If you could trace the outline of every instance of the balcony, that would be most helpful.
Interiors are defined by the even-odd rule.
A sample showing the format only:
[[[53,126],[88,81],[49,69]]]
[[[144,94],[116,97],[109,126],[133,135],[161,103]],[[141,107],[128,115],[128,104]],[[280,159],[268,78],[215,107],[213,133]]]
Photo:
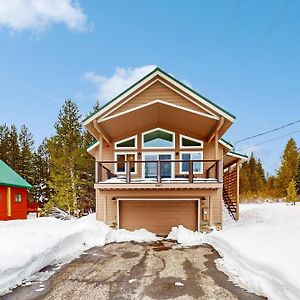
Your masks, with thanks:
[[[175,187],[179,186],[183,187],[188,184],[199,185],[204,184],[208,185],[217,184],[222,184],[222,160],[137,160],[132,160],[130,161],[96,161],[95,166],[95,184],[100,187],[105,185],[110,187],[117,186],[131,185],[139,186],[144,185],[159,187],[164,186]]]

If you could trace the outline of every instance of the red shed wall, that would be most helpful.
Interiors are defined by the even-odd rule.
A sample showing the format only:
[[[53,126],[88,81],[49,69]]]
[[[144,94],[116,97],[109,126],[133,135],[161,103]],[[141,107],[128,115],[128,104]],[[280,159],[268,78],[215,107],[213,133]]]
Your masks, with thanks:
[[[7,191],[8,187],[4,186],[0,186],[0,220],[26,219],[27,217],[27,190],[22,188],[12,187],[11,188],[11,216],[8,216],[7,203]],[[21,194],[22,196],[22,200],[20,203],[15,201],[16,194]]]

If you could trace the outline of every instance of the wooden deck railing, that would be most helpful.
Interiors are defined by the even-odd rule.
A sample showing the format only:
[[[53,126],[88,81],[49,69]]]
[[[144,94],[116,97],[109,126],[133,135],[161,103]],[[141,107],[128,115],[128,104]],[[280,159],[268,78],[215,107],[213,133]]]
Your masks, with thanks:
[[[199,182],[203,179],[211,179],[222,183],[222,164],[221,160],[140,160],[136,161],[95,161],[95,183],[104,182],[113,178],[122,178],[127,183],[138,182],[135,180],[140,179],[145,181],[150,178],[152,182],[160,183],[165,179],[179,180],[186,179],[191,183],[195,182]],[[145,177],[145,169],[151,165],[151,174]],[[185,164],[186,172],[181,172],[182,164]],[[115,172],[119,166],[124,172]],[[118,183],[117,181],[112,183]]]

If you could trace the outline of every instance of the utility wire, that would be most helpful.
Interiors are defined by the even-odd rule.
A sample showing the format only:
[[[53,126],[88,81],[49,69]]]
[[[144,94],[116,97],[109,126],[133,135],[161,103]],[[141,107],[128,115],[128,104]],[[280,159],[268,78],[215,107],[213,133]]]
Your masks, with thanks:
[[[298,123],[300,123],[300,120],[296,120],[296,121],[288,123],[276,128],[263,132],[260,133],[255,135],[244,138],[239,140],[234,143],[234,146],[237,146],[235,145],[244,141],[248,140],[261,136],[274,132],[275,132],[282,129]]]
[[[243,148],[237,151],[244,151],[248,149],[250,149],[256,146],[260,145],[276,140],[280,139],[284,137],[292,135],[300,132],[300,130],[296,130],[298,131],[294,131],[281,136],[277,137],[261,142],[245,148]]]
[[[240,7],[242,3],[242,0],[239,0],[235,9],[233,13],[229,22],[229,24],[223,37],[220,44],[219,49],[220,47],[219,51],[220,50],[225,42],[225,41],[228,36],[230,32],[234,22],[238,14]]]
[[[242,68],[243,69],[244,69],[259,49],[263,44],[281,18],[284,14],[288,7],[291,1],[292,0],[287,0],[287,1],[283,7],[280,12],[275,18],[271,24],[264,33],[262,37],[261,38],[248,58]]]

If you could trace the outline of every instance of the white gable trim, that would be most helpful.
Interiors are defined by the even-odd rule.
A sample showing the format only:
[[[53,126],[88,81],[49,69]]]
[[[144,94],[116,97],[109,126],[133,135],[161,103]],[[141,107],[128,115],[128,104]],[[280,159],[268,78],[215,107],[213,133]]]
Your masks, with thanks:
[[[223,116],[232,122],[234,122],[234,118],[229,115],[199,96],[195,93],[192,92],[188,89],[178,83],[173,79],[169,77],[168,77],[158,70],[155,71],[155,72],[137,84],[125,93],[120,96],[116,100],[111,103],[94,115],[93,115],[88,119],[84,122],[84,125],[88,124],[92,120],[98,117],[103,114],[107,111],[112,107],[117,104],[123,99],[138,89],[148,81],[149,81],[155,77],[155,76],[159,75],[167,81],[172,82],[172,84],[192,97],[197,99],[201,103],[205,105],[211,109],[212,111],[216,111],[219,114]],[[128,101],[134,97],[134,95],[128,99],[127,100],[124,104]],[[140,92],[147,88],[148,87],[144,87]],[[149,85],[151,85],[157,81],[154,81],[154,82]],[[116,110],[119,106],[115,108]],[[175,92],[179,93],[178,91]]]
[[[165,105],[179,109],[189,112],[212,119],[217,120],[219,120],[219,117],[214,116],[200,112],[187,108],[174,104],[157,99],[147,103],[133,108],[126,111],[121,112],[113,115],[108,116],[98,120],[98,123],[100,123],[120,116],[137,110],[144,108],[151,105],[157,104],[157,103]]]
[[[92,145],[88,148],[87,147],[87,152],[89,152],[101,144],[100,143],[98,140],[96,143]]]

